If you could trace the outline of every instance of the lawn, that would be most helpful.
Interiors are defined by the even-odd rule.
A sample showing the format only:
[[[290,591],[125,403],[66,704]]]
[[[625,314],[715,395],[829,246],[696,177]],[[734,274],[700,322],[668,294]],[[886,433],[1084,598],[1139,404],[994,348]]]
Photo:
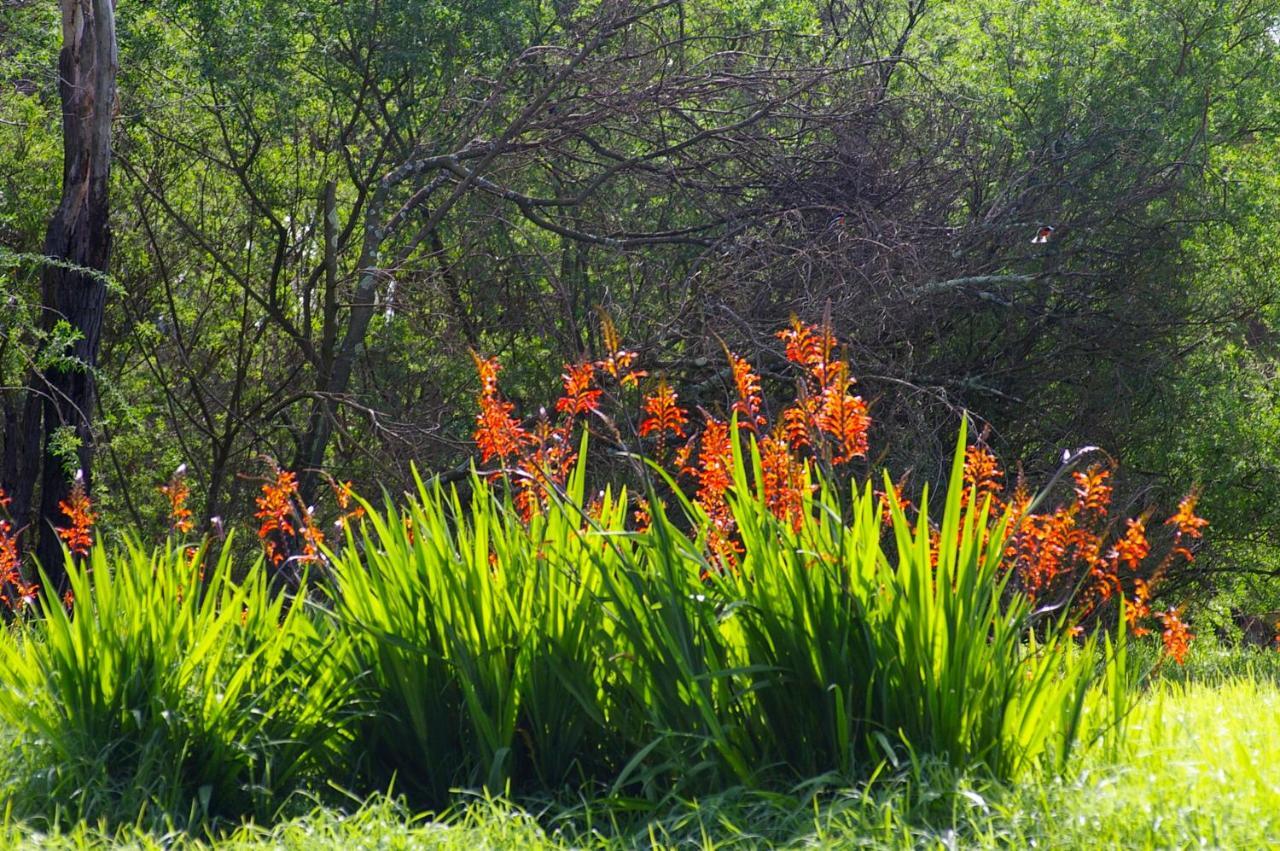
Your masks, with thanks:
[[[954,773],[937,764],[890,767],[866,788],[813,787],[780,794],[732,790],[701,800],[671,801],[648,811],[619,801],[517,807],[499,800],[461,795],[457,807],[440,815],[411,815],[393,799],[379,798],[345,808],[319,807],[269,828],[245,827],[216,841],[126,828],[108,836],[88,825],[48,835],[11,820],[3,836],[8,846],[63,848],[368,849],[631,848],[873,847],[878,848],[1093,848],[1266,847],[1280,839],[1280,658],[1263,651],[1221,651],[1199,646],[1185,669],[1162,669],[1136,699],[1119,753],[1098,744],[1076,755],[1064,776],[1003,785]]]

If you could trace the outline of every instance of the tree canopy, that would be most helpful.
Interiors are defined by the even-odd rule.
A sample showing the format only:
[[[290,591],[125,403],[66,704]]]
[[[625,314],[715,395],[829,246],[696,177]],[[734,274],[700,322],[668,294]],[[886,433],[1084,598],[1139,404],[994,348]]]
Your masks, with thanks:
[[[305,494],[328,472],[371,492],[407,486],[410,460],[435,471],[466,464],[477,390],[468,350],[502,357],[512,397],[531,411],[553,398],[564,363],[605,355],[596,310],[605,309],[652,373],[680,385],[685,403],[723,409],[730,380],[721,341],[761,366],[767,390],[788,386],[776,330],[792,316],[829,321],[847,347],[888,459],[926,479],[942,476],[960,411],[989,425],[991,445],[1030,470],[1052,466],[1064,449],[1099,444],[1125,463],[1134,499],[1200,481],[1222,564],[1280,570],[1280,447],[1277,133],[1280,5],[1272,0],[920,0],[571,2],[511,0],[161,1],[119,4],[111,223],[114,240],[91,433],[56,435],[50,446],[69,459],[91,442],[106,522],[161,525],[165,504],[155,488],[179,462],[190,464],[198,520],[251,514],[254,485],[241,477],[268,456],[300,472]],[[19,421],[35,374],[66,353],[67,329],[40,316],[45,227],[58,201],[62,135],[57,81],[58,17],[54,3],[13,0],[0,6],[0,380],[4,487],[18,474]]]

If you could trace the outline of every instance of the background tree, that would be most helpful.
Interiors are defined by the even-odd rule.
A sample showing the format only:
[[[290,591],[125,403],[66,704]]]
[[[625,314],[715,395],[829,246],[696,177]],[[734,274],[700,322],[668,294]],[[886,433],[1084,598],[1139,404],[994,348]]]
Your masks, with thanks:
[[[111,130],[116,102],[117,51],[112,0],[62,0],[62,44],[58,65],[58,87],[62,117],[63,159],[61,199],[48,224],[44,243],[40,324],[44,348],[19,421],[6,426],[6,438],[16,438],[6,449],[13,462],[9,484],[15,516],[27,518],[35,480],[40,477],[40,505],[36,520],[39,536],[37,556],[55,583],[59,583],[63,566],[61,544],[52,527],[64,523],[62,504],[67,498],[77,469],[86,489],[92,486],[94,443],[92,422],[95,399],[95,373],[102,326],[111,235],[108,221],[111,165]]]
[[[262,454],[295,467],[310,495],[328,473],[371,491],[404,487],[408,459],[428,469],[454,469],[468,458],[474,388],[467,348],[501,356],[512,401],[529,411],[550,400],[564,363],[603,355],[594,308],[605,306],[652,372],[665,374],[689,404],[722,409],[731,386],[719,338],[763,368],[765,389],[785,395],[794,381],[772,335],[793,312],[810,321],[830,316],[872,403],[882,461],[936,479],[962,410],[990,424],[993,448],[1033,470],[1086,443],[1106,446],[1134,473],[1119,487],[1141,502],[1170,482],[1204,481],[1204,509],[1222,532],[1222,564],[1280,564],[1270,472],[1277,295],[1271,229],[1277,188],[1268,162],[1276,127],[1277,3],[1038,0],[771,2],[537,4],[514,0],[312,2],[165,0],[121,7],[122,105],[118,126],[114,274],[123,291],[105,313],[96,440],[107,459],[104,516],[157,524],[164,509],[152,486],[185,460],[203,517],[248,514]],[[36,173],[57,130],[49,81],[39,77],[1,105],[0,176]],[[49,16],[34,5],[6,7],[5,79],[30,79]],[[54,203],[39,179],[4,190],[0,237],[13,253],[35,252],[29,211]],[[38,329],[6,340],[5,386],[22,385],[45,344]],[[31,262],[13,262],[18,308],[35,316]],[[1247,506],[1237,530],[1214,506]],[[1178,428],[1192,408],[1215,428]],[[1230,464],[1215,464],[1216,446],[1233,446]],[[21,409],[20,393],[3,393],[6,410]],[[1048,243],[1031,242],[1043,224],[1055,228]]]

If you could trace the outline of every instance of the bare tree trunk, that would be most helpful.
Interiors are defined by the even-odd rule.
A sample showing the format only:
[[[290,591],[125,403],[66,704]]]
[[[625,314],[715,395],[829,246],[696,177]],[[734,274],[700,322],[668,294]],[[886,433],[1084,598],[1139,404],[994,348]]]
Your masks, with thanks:
[[[9,512],[19,530],[25,529],[30,522],[35,482],[39,472],[39,451],[43,405],[42,396],[35,390],[38,380],[33,376],[30,389],[20,404],[15,400],[6,400],[4,415],[5,450],[0,479],[6,494],[10,499]]]
[[[58,537],[51,527],[66,523],[59,503],[67,498],[72,481],[62,463],[50,453],[60,428],[73,428],[79,441],[78,462],[88,489],[92,482],[94,380],[106,292],[104,274],[108,267],[111,240],[108,222],[108,202],[111,155],[111,127],[116,97],[117,54],[113,0],[61,0],[63,44],[59,61],[59,90],[63,108],[64,166],[61,201],[46,230],[45,255],[65,262],[46,265],[43,274],[43,327],[50,331],[63,322],[79,337],[44,375],[44,428],[37,557],[56,587],[66,582]]]

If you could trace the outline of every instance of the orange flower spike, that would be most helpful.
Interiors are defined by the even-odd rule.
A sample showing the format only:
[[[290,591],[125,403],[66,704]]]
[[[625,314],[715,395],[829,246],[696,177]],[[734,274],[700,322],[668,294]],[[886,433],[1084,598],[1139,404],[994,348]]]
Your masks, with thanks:
[[[8,586],[15,584],[21,580],[21,566],[17,538],[13,531],[10,523],[5,520],[0,520],[0,587]]]
[[[698,482],[696,502],[707,515],[710,521],[707,543],[710,552],[720,560],[723,566],[732,567],[735,563],[736,543],[731,536],[734,521],[725,496],[732,484],[732,438],[728,424],[708,416],[705,427],[699,439],[698,468],[693,472]]]
[[[1023,585],[1032,599],[1052,584],[1064,570],[1074,524],[1074,515],[1060,507],[1051,515],[1029,515],[1006,549],[1006,556],[1011,559]]]
[[[93,544],[92,528],[97,519],[97,514],[92,509],[92,504],[85,489],[82,471],[77,471],[74,483],[68,499],[59,502],[59,507],[70,522],[67,527],[56,527],[56,531],[71,552],[80,555],[87,555]]]
[[[315,511],[314,506],[308,506],[301,513],[302,521],[300,533],[303,541],[303,550],[298,559],[304,561],[315,561],[323,558],[321,549],[325,541],[324,534],[317,525],[314,518]]]
[[[39,584],[30,584],[19,582],[16,586],[17,601],[26,606],[32,606],[36,601],[40,588]]]
[[[1134,595],[1133,600],[1125,604],[1125,618],[1134,635],[1140,637],[1148,634],[1149,630],[1139,624],[1150,616],[1149,602],[1151,595],[1150,585],[1142,579],[1136,579],[1134,585]]]
[[[1033,497],[1026,485],[1025,481],[1020,478],[1015,486],[1014,491],[1008,502],[1009,514],[1018,525],[1014,532],[1021,528],[1028,518],[1028,513]]]
[[[484,359],[473,352],[472,356],[481,380],[482,390],[479,402],[480,410],[476,417],[476,427],[473,438],[481,452],[482,463],[487,463],[494,456],[504,459],[520,454],[522,447],[529,442],[529,437],[520,422],[513,416],[514,406],[500,399],[497,390],[497,376],[501,366],[495,358]]]
[[[190,496],[190,489],[186,481],[186,465],[182,464],[177,469],[168,483],[158,488],[168,500],[170,505],[168,514],[171,533],[178,535],[185,535],[193,529],[192,513],[186,504]]]
[[[1116,559],[1125,565],[1131,570],[1136,571],[1141,563],[1150,553],[1150,546],[1146,536],[1145,525],[1141,518],[1126,520],[1127,526],[1125,534],[1116,544],[1113,552]]]
[[[576,364],[566,364],[565,371],[561,376],[564,387],[564,394],[556,403],[556,410],[574,416],[595,411],[599,408],[599,401],[603,391],[593,386],[595,367],[590,361]]]
[[[637,356],[635,352],[622,349],[620,335],[610,315],[602,308],[597,308],[601,322],[601,337],[608,354],[604,359],[596,363],[597,367],[625,386],[637,387],[641,378],[647,376],[646,372],[631,368]]]
[[[1189,651],[1189,645],[1194,636],[1180,619],[1178,610],[1171,608],[1166,612],[1160,613],[1156,615],[1163,627],[1162,638],[1165,653],[1179,665],[1183,664],[1186,656]]]
[[[816,357],[820,357],[820,347],[812,328],[799,320],[796,316],[792,315],[789,328],[777,332],[776,336],[784,342],[786,358],[790,361],[805,366],[810,365]]]
[[[1110,471],[1098,465],[1092,465],[1086,470],[1073,472],[1075,484],[1076,504],[1081,511],[1099,516],[1106,516],[1111,501],[1113,489],[1106,482],[1110,475]]]
[[[482,384],[482,395],[494,395],[497,391],[497,379],[501,366],[497,358],[483,358],[472,350],[471,354]]]
[[[633,512],[633,518],[637,532],[647,532],[650,528],[652,524],[652,517],[651,506],[649,502],[646,498],[637,498],[637,506]]]
[[[355,495],[352,482],[348,481],[343,482],[331,481],[331,487],[333,491],[336,503],[341,513],[336,525],[341,528],[345,528],[350,521],[362,518],[365,514],[365,509],[360,505],[351,508]]]
[[[789,406],[783,411],[782,426],[785,438],[789,445],[797,449],[812,446],[812,435],[819,407],[819,400],[810,397],[806,397],[799,400],[793,405]]]
[[[743,545],[732,537],[727,527],[731,524],[731,520],[729,524],[721,523],[713,523],[707,534],[707,550],[718,564],[721,571],[736,572],[739,562],[739,557],[744,551]],[[701,577],[704,581],[708,578],[705,570]]]
[[[481,412],[476,416],[477,428],[473,436],[482,453],[482,463],[495,456],[504,459],[520,454],[521,450],[529,441],[529,436],[520,421],[513,416],[514,407],[511,403],[500,401],[495,396],[482,400]]]
[[[723,501],[723,496],[731,486],[732,447],[727,423],[709,417],[699,443],[699,469],[697,474],[699,482],[698,499],[706,506]]]
[[[784,342],[786,356],[788,360],[806,367],[824,384],[828,365],[837,341],[829,327],[821,328],[801,322],[794,314],[791,318],[790,327],[778,332],[777,336]]]
[[[785,441],[776,435],[763,438],[759,445],[761,457],[762,484],[767,506],[777,519],[790,522],[794,530],[798,532],[802,526],[804,498],[815,486],[806,484],[804,467],[792,454]]]
[[[977,494],[979,502],[984,496],[995,496],[1004,488],[1001,480],[1004,475],[994,454],[984,444],[977,444],[966,448],[963,476],[966,486]]]
[[[649,375],[646,371],[633,369],[632,365],[638,356],[634,351],[616,350],[607,355],[604,359],[595,363],[596,367],[616,380],[623,386],[638,387],[640,379]]]
[[[837,464],[844,463],[856,457],[865,457],[868,449],[868,432],[871,422],[866,405],[861,398],[850,394],[843,387],[830,387],[822,396],[818,419],[819,427],[837,441],[838,449],[832,461]]]
[[[762,404],[760,377],[753,372],[749,362],[733,353],[728,354],[738,396],[731,409],[740,414],[739,427],[755,431],[766,423],[765,417],[761,414]]]
[[[696,476],[697,470],[690,465],[690,463],[695,447],[696,438],[690,438],[674,453],[673,462],[673,466],[678,476]]]
[[[254,516],[261,520],[258,533],[272,565],[278,565],[285,560],[285,554],[278,540],[279,536],[291,536],[297,533],[292,521],[292,501],[297,492],[297,482],[295,474],[287,470],[277,469],[274,480],[263,484],[261,496],[254,498],[258,509]]]
[[[1179,537],[1185,536],[1197,539],[1203,537],[1203,529],[1208,526],[1208,521],[1196,515],[1195,511],[1199,496],[1194,490],[1182,498],[1175,514],[1166,521],[1166,525],[1172,525],[1176,527],[1176,532]]]
[[[905,497],[905,489],[909,473],[905,473],[894,483],[889,491],[876,490],[875,494],[881,501],[882,506],[881,519],[882,525],[889,526],[892,519],[892,509],[895,505],[904,513],[910,510],[912,502]]]
[[[618,352],[621,348],[621,337],[611,316],[603,307],[597,307],[597,312],[600,318],[601,328],[601,337],[607,352]]]
[[[660,442],[668,432],[682,439],[686,436],[684,426],[688,424],[687,413],[677,404],[678,396],[666,381],[662,380],[655,391],[644,399],[641,407],[648,416],[641,422],[639,433],[642,437],[657,432]]]

